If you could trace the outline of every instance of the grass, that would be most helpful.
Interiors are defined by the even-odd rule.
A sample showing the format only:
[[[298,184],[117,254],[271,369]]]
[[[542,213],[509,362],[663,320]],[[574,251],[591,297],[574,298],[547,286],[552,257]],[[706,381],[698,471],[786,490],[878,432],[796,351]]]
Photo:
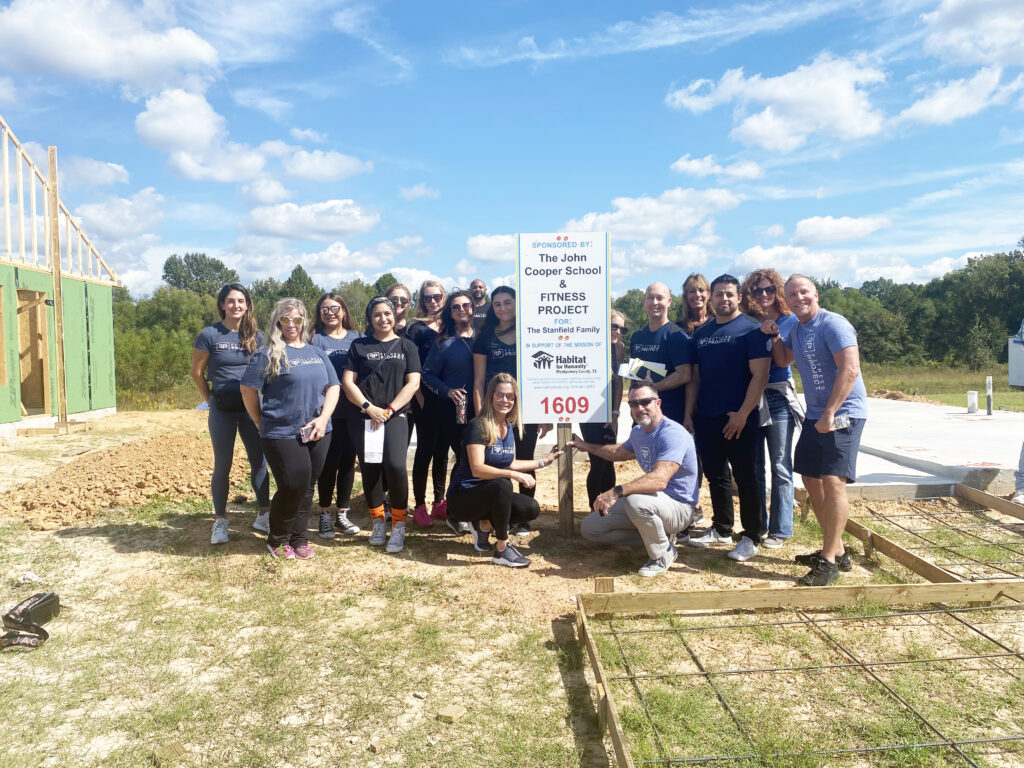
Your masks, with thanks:
[[[978,371],[939,365],[911,367],[864,363],[862,367],[862,373],[867,390],[882,389],[898,391],[966,409],[966,391],[971,390],[979,392],[979,408],[983,410],[986,406],[986,376],[992,376],[994,409],[1024,411],[1024,389],[1010,387],[1008,383],[1008,366],[1004,364]]]

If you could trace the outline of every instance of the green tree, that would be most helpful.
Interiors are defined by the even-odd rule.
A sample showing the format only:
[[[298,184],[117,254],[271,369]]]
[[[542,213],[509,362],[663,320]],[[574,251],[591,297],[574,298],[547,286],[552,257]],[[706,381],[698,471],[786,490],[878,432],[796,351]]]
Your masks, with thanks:
[[[390,272],[388,272],[381,275],[372,285],[373,296],[384,295],[391,286],[399,282]]]
[[[623,314],[626,319],[629,333],[625,335],[623,341],[628,351],[633,331],[648,324],[647,316],[643,306],[644,290],[634,288],[627,290],[625,294],[612,301],[612,306],[615,310]]]
[[[312,313],[319,298],[325,291],[315,284],[304,268],[300,265],[296,265],[283,285],[284,296],[300,299],[306,307],[308,313]]]
[[[339,282],[334,291],[342,296],[351,316],[352,324],[357,328],[362,328],[365,309],[370,299],[374,297],[373,286],[360,279]]]
[[[186,253],[184,257],[173,254],[164,262],[162,280],[170,287],[202,294],[216,295],[223,285],[238,282],[239,278],[235,270],[227,268],[220,260],[209,257],[202,253]]]

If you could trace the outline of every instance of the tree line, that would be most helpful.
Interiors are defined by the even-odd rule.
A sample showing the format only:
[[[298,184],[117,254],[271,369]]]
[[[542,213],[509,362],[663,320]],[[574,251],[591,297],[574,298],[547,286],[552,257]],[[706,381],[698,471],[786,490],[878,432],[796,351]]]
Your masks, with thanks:
[[[1006,337],[1017,333],[1024,315],[1024,237],[1017,250],[969,258],[967,265],[924,284],[900,284],[884,278],[866,282],[858,288],[843,287],[831,280],[816,280],[822,306],[846,316],[857,330],[862,359],[867,362],[919,365],[932,363],[980,369],[1007,359]],[[170,256],[163,265],[162,284],[151,297],[135,300],[121,287],[114,291],[114,325],[117,389],[155,394],[187,383],[192,344],[201,329],[219,320],[215,297],[222,285],[238,281],[238,274],[218,260],[197,252]],[[311,312],[324,288],[316,284],[300,264],[283,281],[272,277],[253,281],[249,287],[259,328],[264,329],[275,301],[285,297],[300,298]],[[398,281],[388,272],[369,283],[358,279],[340,282],[332,289],[344,298],[357,328],[361,328],[364,308],[369,300]],[[631,331],[646,324],[642,289],[631,289],[611,303],[623,314]],[[682,296],[673,294],[675,310],[682,310]]]

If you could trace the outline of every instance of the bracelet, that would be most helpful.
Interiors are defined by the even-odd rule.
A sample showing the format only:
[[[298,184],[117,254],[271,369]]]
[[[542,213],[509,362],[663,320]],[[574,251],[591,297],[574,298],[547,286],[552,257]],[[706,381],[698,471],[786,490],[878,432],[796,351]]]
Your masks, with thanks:
[[[390,412],[394,413],[396,409],[393,407],[392,403],[389,403],[386,410],[390,411]]]

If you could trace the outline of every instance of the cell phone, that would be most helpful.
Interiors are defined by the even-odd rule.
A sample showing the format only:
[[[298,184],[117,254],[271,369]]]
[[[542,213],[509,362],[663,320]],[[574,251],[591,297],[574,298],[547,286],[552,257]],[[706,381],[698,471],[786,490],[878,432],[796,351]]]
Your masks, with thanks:
[[[850,426],[850,420],[849,416],[845,415],[836,415],[833,420],[833,430],[837,430],[846,428]]]
[[[303,443],[309,442],[313,431],[313,424],[307,424],[300,428],[300,437]]]

